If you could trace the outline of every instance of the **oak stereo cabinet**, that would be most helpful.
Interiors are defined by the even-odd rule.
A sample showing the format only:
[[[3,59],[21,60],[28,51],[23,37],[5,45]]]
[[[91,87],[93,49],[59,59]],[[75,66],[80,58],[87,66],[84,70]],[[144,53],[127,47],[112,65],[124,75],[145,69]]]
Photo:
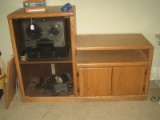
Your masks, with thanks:
[[[75,9],[74,5],[69,12],[61,12],[61,6],[47,6],[46,12],[36,12],[26,13],[23,7],[17,10],[7,16],[11,39],[14,55],[14,61],[16,67],[18,79],[19,86],[22,98],[22,101],[30,102],[35,101],[51,101],[55,100],[60,101],[60,100],[64,101],[67,96],[74,96],[74,91],[75,87],[74,82],[74,77],[77,75],[74,75],[75,67],[75,55],[74,51],[75,47],[75,38],[76,34],[75,27]],[[45,91],[44,93],[44,88],[40,89],[35,89],[34,83],[43,81],[45,83],[47,79],[48,86],[44,87],[49,88],[49,79],[54,77],[54,75],[62,76],[65,73],[70,76],[68,83],[66,83],[70,85],[70,89],[59,94],[55,94],[49,93],[52,91]],[[16,82],[16,80],[12,80],[10,76],[11,81],[9,86],[7,89],[15,88],[15,85],[13,88],[11,84]],[[7,90],[8,96],[15,96],[9,94],[16,94],[9,92],[11,90]],[[8,106],[13,98],[14,97],[7,99]],[[65,84],[64,86],[58,86],[60,90],[66,88]],[[24,53],[28,53],[26,58],[24,60]],[[53,82],[51,85],[55,85]],[[13,64],[9,66],[14,66]]]
[[[65,101],[94,101],[117,100],[130,100],[145,99],[147,98],[150,75],[152,60],[153,51],[153,47],[147,39],[141,34],[106,34],[76,35],[76,29],[75,6],[72,7],[71,11],[67,12],[61,12],[61,6],[48,6],[45,12],[26,13],[23,8],[20,9],[8,15],[8,22],[10,33],[14,56],[9,64],[8,73],[9,73],[7,87],[7,109],[12,100],[15,93],[16,83],[15,77],[17,73],[18,78],[18,82],[23,102],[42,102]],[[50,18],[52,19],[63,18],[66,20],[65,24],[67,28],[65,34],[67,34],[67,41],[68,49],[64,49],[68,51],[66,59],[32,59],[35,57],[32,55],[41,56],[41,51],[38,55],[36,51],[35,51],[28,55],[30,59],[23,60],[23,54],[27,47],[39,45],[41,47],[40,41],[34,40],[37,36],[32,36],[33,41],[29,40],[29,45],[27,39],[24,43],[24,35],[22,25],[24,25],[23,21],[26,19],[31,21],[31,23],[35,21],[42,21],[42,23]],[[35,89],[32,83],[43,78],[45,81],[53,75],[53,73],[60,76],[64,73],[68,73],[70,75],[70,79],[67,83],[72,85],[69,91],[60,92],[60,94],[56,95],[44,95],[44,89]],[[60,32],[53,29],[51,31],[47,31],[50,38],[51,37],[50,32],[54,32],[56,35]],[[51,45],[50,44],[42,50],[50,49]],[[50,55],[50,52],[43,51],[42,53]],[[58,43],[54,43],[57,47],[59,42]],[[64,41],[60,40],[63,45]],[[44,24],[43,28],[44,30],[45,26]],[[36,50],[39,51],[38,47]],[[27,33],[32,35],[32,33]],[[15,62],[15,66],[13,65]]]

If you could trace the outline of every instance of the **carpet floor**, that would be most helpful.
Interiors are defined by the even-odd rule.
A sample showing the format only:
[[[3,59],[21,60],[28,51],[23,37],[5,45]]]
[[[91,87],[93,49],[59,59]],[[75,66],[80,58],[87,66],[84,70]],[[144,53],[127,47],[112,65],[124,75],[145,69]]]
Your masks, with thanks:
[[[148,99],[146,100],[140,101],[142,100],[134,101],[116,101],[94,102],[64,102],[42,103],[34,103],[32,102],[28,103],[24,103],[21,101],[21,97],[19,92],[18,90],[8,110],[5,109],[5,93],[3,96],[1,100],[0,101],[0,120],[159,120],[160,118],[160,106],[159,102],[153,102],[151,101],[151,97],[156,96],[160,96],[160,87],[155,84],[155,82],[151,82],[149,88]]]

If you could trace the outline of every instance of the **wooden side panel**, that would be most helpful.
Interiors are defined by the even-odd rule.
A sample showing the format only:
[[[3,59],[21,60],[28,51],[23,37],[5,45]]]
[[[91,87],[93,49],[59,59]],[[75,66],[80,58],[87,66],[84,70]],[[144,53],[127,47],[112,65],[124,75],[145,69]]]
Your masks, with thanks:
[[[112,95],[140,95],[144,94],[145,75],[145,67],[115,67],[113,68],[112,81]]]
[[[80,92],[80,96],[105,96],[110,95],[111,87],[111,68],[80,68],[79,71],[79,78]]]
[[[13,99],[14,96],[16,92],[16,84],[17,74],[16,70],[14,57],[8,62],[7,75],[7,79],[6,94],[6,109],[8,109],[10,104]]]
[[[76,61],[77,63],[76,58],[76,48],[75,50],[76,46],[75,47],[76,39],[76,33],[77,35],[76,28],[76,14],[74,10],[74,16],[70,16],[70,29],[71,43],[72,58],[72,67],[73,73],[74,87],[74,95],[77,96],[78,96],[78,87],[77,78],[77,74]]]

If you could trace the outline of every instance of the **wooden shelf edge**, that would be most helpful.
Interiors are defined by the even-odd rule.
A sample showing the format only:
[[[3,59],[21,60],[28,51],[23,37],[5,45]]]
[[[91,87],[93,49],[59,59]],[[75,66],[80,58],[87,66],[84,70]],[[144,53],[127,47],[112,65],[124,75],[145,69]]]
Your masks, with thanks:
[[[56,17],[60,16],[58,17],[65,16],[72,16],[74,15],[74,11],[75,7],[74,5],[71,10],[68,12],[62,12],[61,9],[62,6],[47,6],[47,7],[46,11],[38,12],[25,12],[24,8],[21,8],[17,10],[12,13],[8,14],[7,17],[9,19],[14,19],[19,18],[17,19],[22,18],[29,18],[33,17],[31,18],[44,17]]]
[[[67,61],[63,60],[65,61],[24,61],[26,62],[21,61],[20,64],[53,64],[56,63],[54,64],[59,63],[72,63],[72,61]]]
[[[128,50],[145,49],[153,49],[153,45],[141,34],[100,34],[89,35],[85,34],[87,35],[77,35],[76,42],[76,50]]]
[[[146,62],[126,62],[122,63],[97,63],[99,64],[95,63],[77,63],[77,66],[80,67],[109,67],[116,66],[114,67],[123,66],[146,66],[149,64]]]
[[[80,51],[91,50],[146,50],[153,49],[153,48],[152,44],[151,46],[126,46],[128,47],[124,46],[118,46],[120,47],[115,46],[105,47],[107,46],[101,47],[79,47],[81,46],[76,47],[76,51]],[[160,36],[159,34],[159,38],[160,40]]]

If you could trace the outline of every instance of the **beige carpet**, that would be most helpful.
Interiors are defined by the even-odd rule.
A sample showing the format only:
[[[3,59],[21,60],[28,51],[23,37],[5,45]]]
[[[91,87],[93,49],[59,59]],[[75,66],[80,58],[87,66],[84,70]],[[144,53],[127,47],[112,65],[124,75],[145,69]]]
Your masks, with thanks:
[[[148,100],[142,101],[118,101],[108,102],[110,101],[102,102],[70,102],[42,103],[23,103],[21,102],[21,98],[19,92],[17,92],[8,110],[5,110],[5,94],[0,101],[0,120],[160,120],[160,104],[151,102],[150,98],[153,96],[160,96],[160,88],[155,85],[154,84],[150,84],[150,86]]]

